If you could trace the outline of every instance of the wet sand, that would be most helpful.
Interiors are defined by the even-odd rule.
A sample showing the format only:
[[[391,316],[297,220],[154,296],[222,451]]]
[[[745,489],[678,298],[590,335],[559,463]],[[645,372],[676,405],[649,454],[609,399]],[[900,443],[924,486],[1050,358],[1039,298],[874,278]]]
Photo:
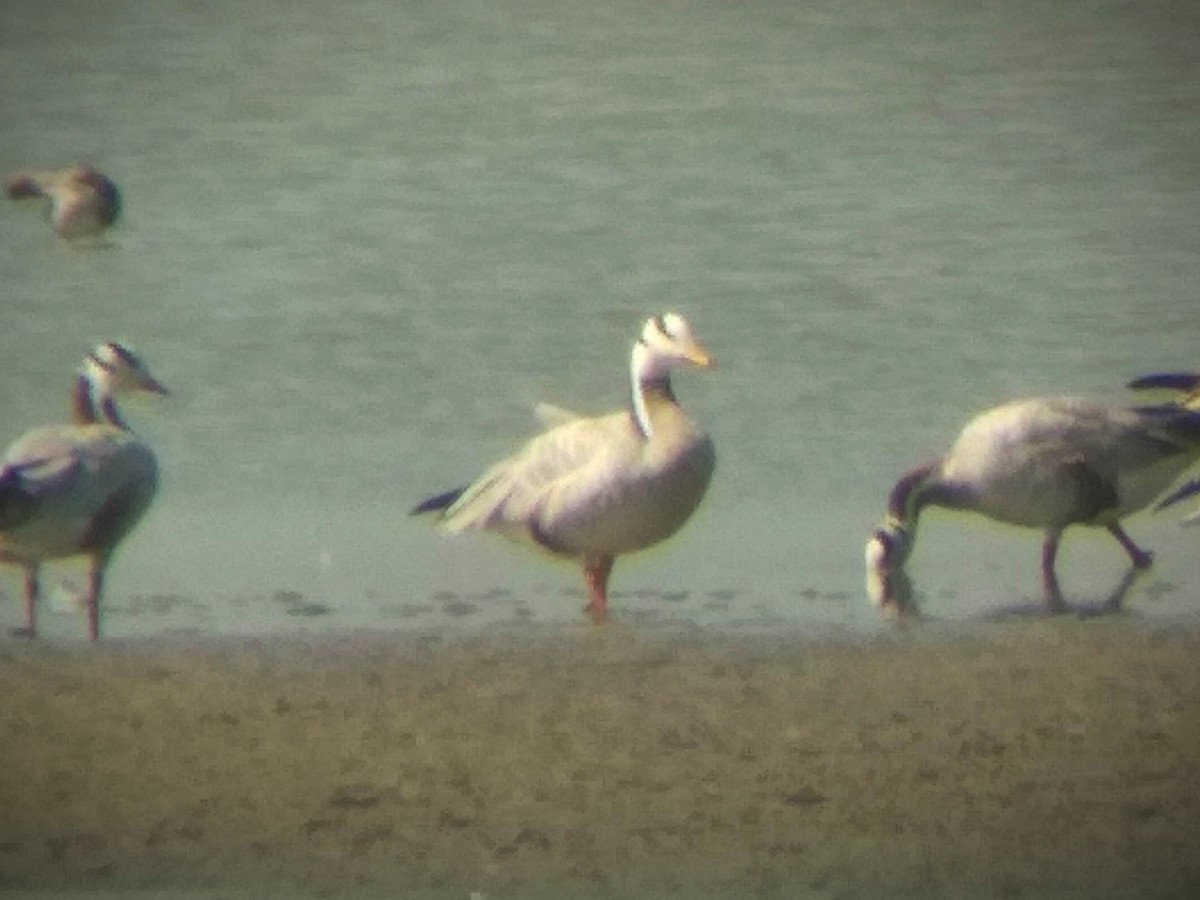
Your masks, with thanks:
[[[646,635],[631,627],[438,639],[376,634],[266,641],[160,640],[98,646],[0,643],[0,891],[26,895],[124,896],[137,889],[172,897],[820,897],[1188,897],[1200,886],[1200,631],[1151,629],[1125,618],[1061,618],[994,623],[950,636],[922,626],[861,643]]]

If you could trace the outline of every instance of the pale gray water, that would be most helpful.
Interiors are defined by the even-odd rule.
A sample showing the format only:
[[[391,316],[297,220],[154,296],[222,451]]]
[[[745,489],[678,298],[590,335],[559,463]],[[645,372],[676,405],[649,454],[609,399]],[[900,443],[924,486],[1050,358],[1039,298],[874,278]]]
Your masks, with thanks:
[[[426,494],[464,482],[532,431],[536,400],[596,411],[624,401],[627,347],[646,314],[681,309],[721,361],[717,371],[677,379],[682,402],[712,430],[721,460],[707,503],[685,532],[661,550],[617,565],[613,608],[626,622],[863,633],[883,627],[863,597],[862,543],[898,473],[943,448],[973,411],[1015,395],[1066,391],[1112,393],[1142,371],[1199,366],[1196,284],[1200,284],[1200,11],[1195,3],[718,2],[465,0],[431,3],[6,3],[0,13],[0,169],[92,159],[123,186],[127,214],[108,249],[64,250],[35,210],[4,202],[0,248],[0,443],[60,414],[73,368],[97,338],[132,341],[176,395],[131,410],[137,427],[160,449],[165,479],[155,508],[118,558],[110,578],[108,634],[377,626],[404,628],[579,621],[579,574],[487,538],[446,539],[404,513]],[[975,619],[1036,596],[1038,536],[946,514],[927,520],[911,571],[931,616]],[[1134,536],[1158,552],[1158,566],[1132,590],[1127,608],[1150,619],[1200,611],[1199,530],[1178,529],[1174,515],[1134,520]],[[1070,599],[1096,603],[1121,578],[1126,558],[1105,535],[1070,534],[1060,572]],[[56,639],[79,639],[83,621],[61,598],[43,626]],[[20,615],[12,579],[2,619]]]

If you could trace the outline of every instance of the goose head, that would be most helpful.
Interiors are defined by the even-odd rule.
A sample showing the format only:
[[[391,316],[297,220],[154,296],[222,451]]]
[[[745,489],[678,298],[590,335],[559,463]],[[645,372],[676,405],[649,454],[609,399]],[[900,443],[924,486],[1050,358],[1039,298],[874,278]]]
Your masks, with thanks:
[[[638,383],[649,384],[660,382],[667,378],[672,369],[686,365],[710,369],[714,364],[713,359],[695,338],[687,320],[679,313],[670,312],[648,318],[633,349],[632,360],[633,377]]]
[[[126,345],[112,341],[99,344],[85,358],[71,398],[73,418],[76,423],[86,424],[104,421],[121,428],[128,428],[116,408],[115,400],[118,395],[140,392],[165,395],[169,392],[150,372],[145,363]]]
[[[887,513],[884,523],[872,533],[867,542],[865,552],[867,594],[873,604],[887,611],[902,613],[909,611],[912,603],[911,586],[904,568],[914,546],[920,510],[930,492],[936,488],[937,462],[931,462],[913,469],[903,475],[896,483],[889,495]]]
[[[715,363],[705,348],[696,340],[686,319],[678,313],[669,312],[648,318],[635,344],[631,356],[632,405],[634,417],[643,437],[648,441],[653,437],[653,430],[646,404],[647,392],[656,392],[670,399],[674,399],[670,383],[670,371],[685,365],[710,369]]]
[[[97,396],[114,396],[127,393],[144,392],[164,395],[169,392],[150,372],[143,360],[127,345],[112,340],[100,344],[84,359],[83,374]]]
[[[903,568],[913,546],[913,533],[898,522],[892,521],[875,530],[867,541],[865,551],[866,577],[866,591],[871,603],[885,611],[903,613],[908,611],[912,603],[911,583]]]

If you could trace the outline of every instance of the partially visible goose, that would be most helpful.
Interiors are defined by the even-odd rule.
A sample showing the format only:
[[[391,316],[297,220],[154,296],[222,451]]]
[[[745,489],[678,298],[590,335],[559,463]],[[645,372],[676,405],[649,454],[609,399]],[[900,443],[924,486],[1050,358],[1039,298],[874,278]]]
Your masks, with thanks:
[[[56,233],[67,240],[98,235],[115,222],[121,210],[121,198],[117,186],[107,177],[90,166],[77,165],[62,170],[34,170],[18,172],[8,179],[6,189],[9,197],[15,199],[34,197],[47,198],[50,202],[50,221]]]
[[[915,542],[919,515],[928,506],[974,511],[998,521],[1043,530],[1042,575],[1045,599],[1052,608],[1062,603],[1054,566],[1062,531],[1074,524],[1104,527],[1127,552],[1134,568],[1147,568],[1153,556],[1137,546],[1120,525],[1120,519],[1147,506],[1200,456],[1200,413],[1175,406],[1124,408],[1072,398],[1037,398],[1011,402],[986,411],[967,424],[946,456],[913,469],[898,479],[889,496],[885,524],[871,535],[866,550],[868,594],[880,606],[903,608],[907,586],[903,568]]]
[[[633,347],[631,358],[631,397],[628,409],[596,417],[577,416],[556,407],[540,407],[539,414],[549,429],[528,442],[513,455],[495,464],[471,485],[438,495],[419,504],[412,513],[436,512],[445,531],[492,530],[560,557],[578,559],[582,564],[592,617],[601,622],[607,615],[607,582],[616,557],[647,548],[673,535],[687,521],[704,496],[716,462],[711,440],[677,403],[670,381],[670,372],[679,365],[712,366],[712,359],[695,339],[687,321],[676,312],[649,318]]]
[[[1170,391],[1178,395],[1175,400],[1178,405],[1191,409],[1200,409],[1200,373],[1168,372],[1141,376],[1130,381],[1127,386],[1129,389],[1141,391],[1150,390],[1163,390]]]
[[[99,345],[86,357],[71,393],[72,424],[47,426],[29,431],[15,442],[0,461],[0,561],[17,565],[24,570],[24,627],[13,632],[17,636],[36,637],[36,608],[39,595],[39,567],[48,560],[85,554],[89,563],[89,580],[85,603],[89,640],[99,638],[99,609],[105,570],[114,551],[149,506],[157,487],[157,462],[149,446],[131,433],[118,411],[114,398],[122,392],[137,391],[165,394],[166,390],[150,373],[141,360],[126,346],[110,341]]]
[[[1200,373],[1170,372],[1142,376],[1128,383],[1128,388],[1135,390],[1162,389],[1172,391],[1178,395],[1175,400],[1178,405],[1193,410],[1200,410]],[[1184,483],[1174,492],[1165,498],[1156,506],[1156,510],[1161,510],[1200,493],[1200,477],[1195,477]],[[1200,524],[1200,507],[1182,519],[1182,524]]]

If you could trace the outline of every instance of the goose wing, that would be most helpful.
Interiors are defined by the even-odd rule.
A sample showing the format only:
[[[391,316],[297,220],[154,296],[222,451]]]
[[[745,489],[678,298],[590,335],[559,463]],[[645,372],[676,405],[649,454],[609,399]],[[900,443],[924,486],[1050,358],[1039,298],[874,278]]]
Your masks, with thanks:
[[[1179,462],[1200,452],[1200,412],[1190,411],[1175,404],[1126,408],[1066,398],[1036,401],[1028,406],[1023,429],[1017,429],[1017,442],[1048,459],[1080,459],[1104,474],[1126,474],[1157,466],[1165,461]]]
[[[1088,455],[1097,461],[1094,468],[1117,485],[1118,505],[1122,516],[1142,509],[1194,463],[1200,453],[1200,412],[1173,403],[1159,406],[1141,407],[1113,412],[1111,426],[1099,429]],[[1180,492],[1173,496],[1172,503],[1182,499],[1191,493]]]
[[[1174,404],[1130,408],[1077,407],[1078,420],[1067,432],[1069,445],[1082,449],[1082,461],[1098,474],[1118,485],[1123,512],[1128,513],[1145,506],[1200,455],[1200,413]]]
[[[464,491],[442,516],[446,530],[493,529],[527,535],[549,549],[561,549],[554,535],[556,519],[586,513],[603,507],[615,484],[629,475],[638,438],[626,412],[599,417],[573,419],[533,438],[516,453],[494,465]]]
[[[5,530],[2,543],[10,549],[27,545],[57,556],[65,552],[88,535],[98,516],[115,517],[122,531],[140,516],[152,498],[157,485],[157,466],[153,453],[132,435],[116,427],[105,425],[47,427],[28,433],[8,450],[1,471],[0,527]]]
[[[1109,456],[1118,469],[1128,471],[1157,466],[1165,461],[1182,461],[1195,456],[1200,450],[1200,411],[1193,411],[1176,404],[1127,408],[1097,406],[1091,414],[1082,418],[1077,439],[1098,456]]]
[[[1200,410],[1200,373],[1186,372],[1168,372],[1166,373],[1156,373],[1139,377],[1129,382],[1126,387],[1135,390],[1169,390],[1177,395],[1174,401],[1175,405],[1192,410]]]
[[[562,407],[545,402],[541,402],[535,405],[534,413],[541,424],[547,428],[553,428],[583,418],[580,414]]]
[[[21,506],[32,513],[40,503],[70,492],[78,483],[82,471],[80,447],[57,429],[40,429],[28,434],[9,450],[0,469],[0,480],[9,486],[10,491],[21,496]]]
[[[1148,374],[1134,379],[1127,383],[1127,387],[1132,390],[1152,390],[1159,389],[1180,392],[1190,392],[1200,389],[1200,374],[1188,372],[1168,372]]]
[[[1168,429],[1176,433],[1175,439],[1185,443],[1197,441],[1195,416],[1176,412],[1178,408],[1193,411],[1200,411],[1200,374],[1192,372],[1167,372],[1145,375],[1130,381],[1126,387],[1135,390],[1169,390],[1180,394],[1174,404],[1143,408],[1144,412],[1163,418]],[[1156,505],[1154,510],[1159,511],[1200,493],[1200,476],[1185,482]],[[1183,518],[1183,524],[1193,524],[1200,520],[1200,509]]]
[[[1123,516],[1145,507],[1200,455],[1200,414],[1173,404],[1157,407],[1123,408],[1072,398],[1038,398],[997,407],[974,420],[962,433],[944,463],[944,473],[951,481],[970,487],[997,519],[1035,526],[1054,521],[1087,521],[1100,514]]]

